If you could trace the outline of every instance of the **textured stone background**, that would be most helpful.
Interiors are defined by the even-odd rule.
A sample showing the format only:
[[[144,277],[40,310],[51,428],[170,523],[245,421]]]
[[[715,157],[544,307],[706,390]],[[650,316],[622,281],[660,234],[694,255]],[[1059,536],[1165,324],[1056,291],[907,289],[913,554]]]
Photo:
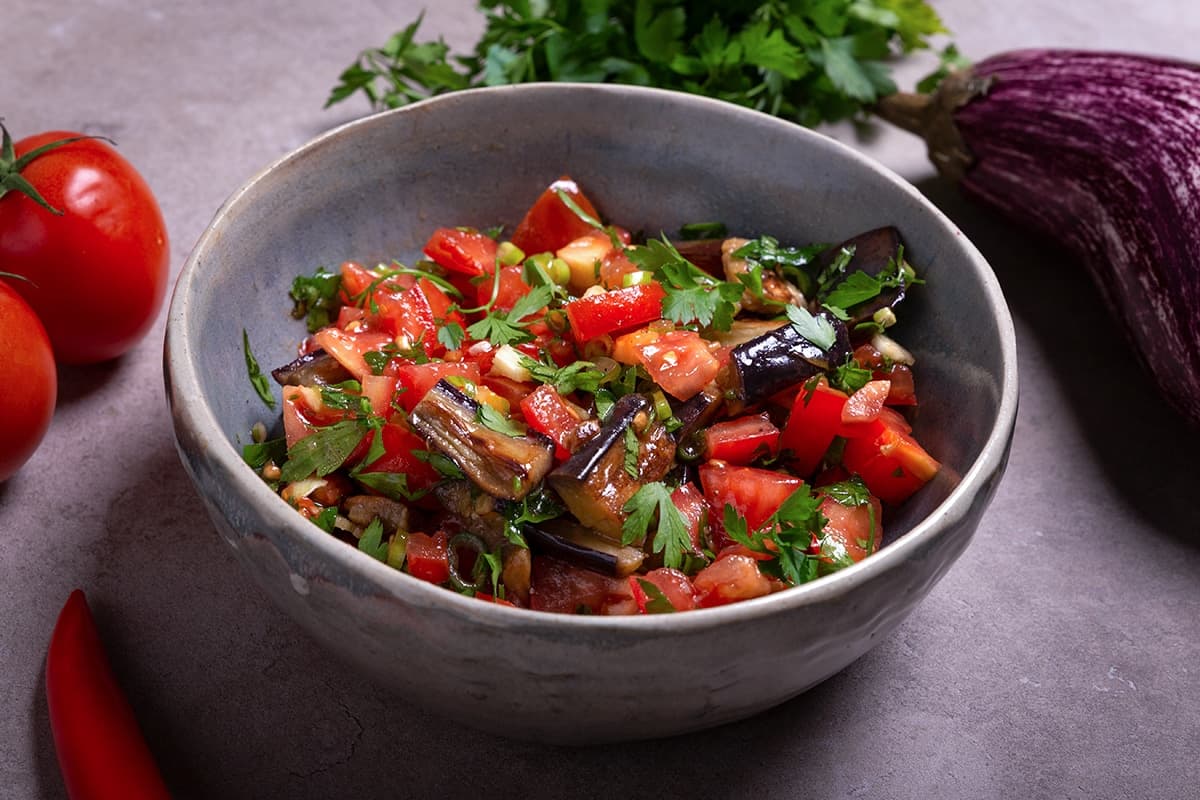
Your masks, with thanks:
[[[263,600],[214,533],[174,454],[161,379],[162,324],[136,349],[114,364],[62,371],[58,414],[40,451],[0,493],[0,798],[63,797],[46,716],[41,666],[53,620],[72,587],[86,588],[114,662],[171,787],[182,797],[256,798],[401,797],[784,797],[960,798],[965,797],[1173,798],[1195,795],[1200,724],[1200,515],[1193,500],[1200,437],[1185,432],[1151,391],[1083,272],[1052,249],[966,204],[933,176],[918,142],[905,134],[840,127],[828,131],[886,163],[917,184],[975,240],[999,274],[1016,318],[1022,373],[1021,408],[1009,473],[966,556],[894,636],[818,690],[747,722],[674,740],[568,751],[487,738],[401,704],[349,673]],[[340,67],[414,17],[420,4],[374,0],[213,2],[107,0],[43,3],[3,0],[0,111],[16,135],[60,127],[110,135],[158,193],[172,238],[174,271],[224,198],[258,169],[316,134],[367,110],[364,104],[320,110]],[[1057,45],[1196,55],[1200,7],[1171,0],[1070,2],[937,0],[963,51],[976,56],[1020,46]],[[467,46],[480,25],[468,2],[430,3],[424,31]],[[900,85],[910,85],[926,64],[901,69]]]

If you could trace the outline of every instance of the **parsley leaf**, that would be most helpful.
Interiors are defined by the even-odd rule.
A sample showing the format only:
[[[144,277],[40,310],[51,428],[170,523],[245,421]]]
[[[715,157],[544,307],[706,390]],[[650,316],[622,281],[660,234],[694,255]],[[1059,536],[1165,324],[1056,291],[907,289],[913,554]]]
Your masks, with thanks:
[[[521,547],[528,547],[521,529],[525,523],[538,523],[553,519],[565,513],[565,509],[555,500],[554,496],[540,486],[519,502],[510,501],[502,505],[502,513],[505,521],[504,534],[509,542]]]
[[[646,85],[700,94],[764,111],[810,126],[859,114],[881,95],[894,90],[885,62],[891,56],[929,47],[929,36],[946,31],[926,0],[810,0],[804,2],[688,3],[654,0],[618,3],[602,0],[573,3],[479,1],[485,24],[472,53],[452,57],[444,40],[418,42],[416,36],[422,17],[391,37],[383,46],[364,50],[340,75],[326,106],[362,93],[376,110],[398,107],[431,95],[477,86],[550,81],[611,82]]]
[[[729,330],[744,289],[740,283],[721,281],[708,274],[682,256],[664,235],[661,240],[650,239],[644,246],[627,249],[627,255],[640,269],[652,272],[664,290],[663,317],[681,324],[696,323],[703,327],[711,326],[720,330]]]
[[[771,554],[773,559],[760,562],[760,569],[795,585],[810,581],[819,576],[819,557],[809,552],[815,535],[819,535],[826,525],[826,519],[820,512],[821,497],[814,495],[807,484],[802,484],[786,498],[778,510],[755,531],[749,532],[745,521],[728,503],[723,510],[723,521],[727,534],[735,541],[757,552]]]
[[[638,438],[632,426],[625,427],[623,443],[624,447],[623,468],[626,474],[635,481],[639,479],[640,475],[639,465],[640,445]]]
[[[553,298],[555,289],[551,286],[539,286],[533,288],[526,294],[519,298],[509,312],[491,311],[467,328],[467,334],[474,340],[490,340],[494,345],[514,344],[530,341],[535,337],[525,327],[523,319],[547,306]]]
[[[334,505],[322,509],[320,513],[310,519],[323,531],[327,533],[333,533],[335,523],[337,515],[337,509]]]
[[[479,403],[476,413],[478,421],[485,427],[498,433],[513,437],[518,437],[524,435],[524,431],[517,427],[509,418],[487,403]]]
[[[658,586],[644,578],[638,577],[637,581],[639,586],[648,598],[645,607],[646,613],[673,613],[677,610]]]
[[[371,522],[363,532],[358,541],[359,550],[382,562],[386,561],[387,551],[387,543],[382,541],[383,525],[377,516]]]
[[[849,358],[844,364],[835,368],[830,375],[830,385],[848,394],[852,394],[873,379],[873,371],[862,366],[854,358]]]
[[[281,480],[291,482],[303,479],[315,474],[319,477],[329,474],[340,467],[363,439],[368,429],[356,420],[344,420],[327,427],[320,428],[314,433],[298,441],[287,450],[288,460],[281,468]]]
[[[622,545],[629,545],[645,540],[653,520],[657,517],[657,523],[651,549],[654,554],[662,553],[664,566],[677,569],[681,566],[684,554],[693,548],[686,521],[672,499],[670,490],[661,481],[643,484],[624,506],[623,511],[629,515],[622,526]]]
[[[465,332],[461,325],[456,322],[447,322],[438,328],[437,338],[438,342],[448,350],[457,350],[461,346],[465,336]]]
[[[831,323],[825,318],[814,315],[805,308],[792,304],[786,308],[787,316],[800,335],[822,350],[827,351],[832,347],[836,340],[836,332]]]
[[[247,331],[243,328],[243,340],[244,358],[250,381],[258,396],[269,408],[274,409],[276,404],[275,400],[272,394],[269,381],[262,373],[259,365],[252,353]]]
[[[414,457],[430,465],[444,478],[451,480],[462,480],[466,478],[465,473],[447,456],[439,452],[417,449],[411,451]]]
[[[294,279],[289,294],[293,302],[292,318],[305,319],[308,331],[312,333],[330,324],[333,314],[341,304],[339,298],[341,283],[340,274],[327,272],[323,267],[319,267],[313,276],[299,276]]]
[[[560,368],[546,356],[544,361],[537,361],[530,357],[522,354],[520,364],[531,373],[532,378],[540,383],[551,385],[563,396],[578,390],[590,393],[595,393],[604,377],[604,373],[597,369],[593,362],[585,361],[576,361]]]
[[[410,490],[408,486],[407,474],[383,471],[375,472],[365,472],[356,470],[351,473],[351,477],[358,482],[393,500],[410,502],[419,499],[427,494],[429,490]]]
[[[285,459],[287,454],[286,439],[282,438],[270,440],[259,443],[252,443],[244,445],[242,451],[243,460],[254,469],[261,469],[268,461],[281,462]]]

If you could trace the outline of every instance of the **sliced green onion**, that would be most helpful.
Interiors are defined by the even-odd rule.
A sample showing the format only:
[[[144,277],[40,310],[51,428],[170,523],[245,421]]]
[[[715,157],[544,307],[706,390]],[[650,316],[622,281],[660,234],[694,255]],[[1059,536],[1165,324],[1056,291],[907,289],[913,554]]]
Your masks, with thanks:
[[[653,280],[653,273],[645,270],[640,270],[631,272],[625,274],[622,279],[622,285],[627,288],[632,286],[650,284]]]
[[[655,390],[652,396],[655,407],[656,415],[660,421],[665,421],[673,415],[673,411],[664,393],[660,390]]]
[[[407,542],[407,532],[403,531],[397,530],[388,542],[385,560],[386,564],[398,570],[402,568],[406,558]]]
[[[508,240],[500,243],[497,249],[497,258],[502,265],[507,266],[511,266],[522,263],[525,259],[525,252]]]
[[[570,267],[566,261],[560,258],[555,258],[550,261],[547,271],[552,281],[559,286],[564,286],[569,282],[571,275]]]
[[[473,534],[465,533],[460,533],[449,540],[447,551],[450,583],[460,592],[471,591],[478,591],[480,587],[478,579],[466,580],[461,574],[459,568],[459,549],[474,550],[477,562],[488,550],[481,538]]]

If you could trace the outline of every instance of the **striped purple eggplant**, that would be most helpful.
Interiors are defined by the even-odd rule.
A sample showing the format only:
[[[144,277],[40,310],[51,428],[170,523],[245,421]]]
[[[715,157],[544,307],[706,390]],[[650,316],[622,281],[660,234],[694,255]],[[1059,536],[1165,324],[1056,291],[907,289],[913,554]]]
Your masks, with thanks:
[[[932,96],[897,94],[882,101],[879,115],[925,137],[938,171],[958,181],[966,193],[994,207],[1020,223],[1054,237],[1081,259],[1167,399],[1195,425],[1200,425],[1200,65],[1138,55],[1062,50],[1024,50],[997,55],[947,79]]]

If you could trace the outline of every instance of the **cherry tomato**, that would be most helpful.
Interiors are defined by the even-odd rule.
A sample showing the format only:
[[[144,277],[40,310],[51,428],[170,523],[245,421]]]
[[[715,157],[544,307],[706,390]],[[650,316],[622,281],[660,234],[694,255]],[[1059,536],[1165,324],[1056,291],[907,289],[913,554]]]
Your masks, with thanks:
[[[0,360],[0,442],[0,482],[6,480],[17,471],[34,452],[47,430],[55,407],[57,384],[56,368],[50,343],[43,326],[28,303],[7,283],[0,281],[0,341],[6,343],[6,353]]]
[[[115,149],[95,138],[71,142],[38,155],[19,172],[59,214],[52,213],[26,194],[11,190],[0,196],[0,263],[5,271],[24,276],[28,281],[13,286],[29,302],[45,326],[59,363],[93,363],[118,357],[140,340],[154,323],[165,294],[169,270],[169,244],[162,214],[145,180]],[[56,130],[28,137],[15,144],[16,159],[37,147],[80,135]]]

